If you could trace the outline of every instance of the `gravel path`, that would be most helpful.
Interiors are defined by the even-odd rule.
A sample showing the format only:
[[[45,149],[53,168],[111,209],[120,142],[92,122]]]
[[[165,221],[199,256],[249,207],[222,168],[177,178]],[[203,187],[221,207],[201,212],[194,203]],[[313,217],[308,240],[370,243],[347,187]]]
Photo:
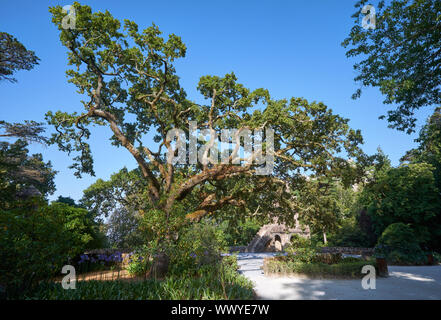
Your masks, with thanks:
[[[361,285],[361,280],[315,280],[292,277],[266,277],[261,269],[264,257],[274,256],[274,253],[240,253],[238,256],[239,272],[246,276],[255,283],[255,289],[257,294],[260,299],[275,299],[279,300],[286,299],[290,300],[303,299],[374,299],[378,300],[397,299],[441,299],[441,266],[388,266],[390,276],[387,278],[376,278],[376,290],[364,290]]]

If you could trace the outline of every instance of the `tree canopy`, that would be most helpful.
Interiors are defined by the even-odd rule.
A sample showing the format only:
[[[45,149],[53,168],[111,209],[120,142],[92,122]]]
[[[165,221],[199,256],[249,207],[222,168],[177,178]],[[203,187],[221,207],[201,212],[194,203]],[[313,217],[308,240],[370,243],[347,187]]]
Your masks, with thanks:
[[[28,155],[27,142],[19,139],[14,143],[10,144],[6,142],[0,142],[0,206],[6,209],[15,201],[20,197],[25,197],[30,191],[34,195],[38,194],[44,197],[49,194],[52,194],[55,190],[54,177],[56,173],[52,168],[51,162],[44,162],[41,154]]]
[[[433,114],[427,121],[427,122],[422,128],[420,132],[419,137],[415,140],[419,145],[415,148],[407,152],[406,155],[402,157],[401,161],[405,162],[406,161],[413,163],[425,162],[432,165],[434,168],[434,176],[437,187],[441,192],[441,108],[437,108]]]
[[[15,82],[17,81],[13,76],[14,73],[19,70],[31,70],[34,66],[39,64],[38,61],[40,60],[33,51],[29,50],[13,36],[5,32],[0,32],[0,80],[7,80],[11,82]]]
[[[353,15],[354,24],[348,36],[341,45],[350,49],[346,52],[347,57],[360,57],[361,61],[357,62],[353,67],[358,73],[354,80],[365,86],[378,87],[385,98],[384,103],[397,105],[396,109],[387,111],[387,119],[390,127],[410,133],[414,131],[416,119],[414,115],[415,111],[421,107],[434,105],[439,106],[441,102],[440,88],[441,78],[441,2],[437,0],[394,0],[386,5],[384,0],[379,1],[374,4],[371,13],[375,13],[375,28],[364,30],[360,22],[365,15],[361,10],[369,1],[361,0],[354,5],[357,10]],[[356,99],[361,93],[361,88],[352,96]]]
[[[44,144],[48,142],[47,138],[43,134],[45,130],[42,123],[37,122],[32,120],[30,121],[27,120],[23,123],[11,123],[4,121],[0,120],[0,129],[3,132],[0,132],[0,138],[18,138],[27,142],[34,142]]]

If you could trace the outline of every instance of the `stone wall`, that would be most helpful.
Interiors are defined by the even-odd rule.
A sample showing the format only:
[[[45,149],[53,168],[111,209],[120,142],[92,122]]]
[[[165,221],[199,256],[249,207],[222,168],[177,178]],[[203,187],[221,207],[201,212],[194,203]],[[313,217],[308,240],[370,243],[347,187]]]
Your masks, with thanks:
[[[229,248],[229,252],[231,253],[238,252],[242,253],[246,252],[247,246],[232,246]]]
[[[120,254],[126,253],[126,254],[131,252],[134,250],[132,249],[122,249],[106,248],[103,248],[99,249],[92,249],[88,250],[83,254],[97,254],[95,255],[102,254],[109,255],[117,253],[122,253]]]
[[[372,256],[374,252],[373,248],[352,247],[323,247],[322,249],[322,253],[337,253],[346,254],[357,255],[368,256]]]

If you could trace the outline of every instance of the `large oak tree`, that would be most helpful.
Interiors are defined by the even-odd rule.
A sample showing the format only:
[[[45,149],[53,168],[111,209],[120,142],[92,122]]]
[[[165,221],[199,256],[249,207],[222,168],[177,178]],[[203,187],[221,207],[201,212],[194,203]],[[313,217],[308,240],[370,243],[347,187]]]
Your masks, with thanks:
[[[309,102],[302,98],[274,99],[266,89],[251,90],[239,83],[233,73],[223,76],[202,76],[197,88],[205,99],[206,104],[198,104],[189,99],[180,84],[174,65],[175,60],[185,57],[186,47],[179,36],[171,34],[165,39],[155,24],[141,31],[135,22],[126,20],[122,23],[107,12],[92,12],[91,8],[75,3],[76,22],[75,29],[64,29],[62,23],[65,14],[60,6],[50,8],[54,23],[59,29],[61,42],[68,50],[68,63],[72,68],[67,71],[69,82],[74,84],[84,99],[75,114],[61,111],[47,113],[47,120],[58,130],[51,139],[63,151],[76,153],[73,166],[78,176],[83,173],[94,174],[92,153],[88,141],[93,126],[107,126],[112,132],[111,144],[126,149],[136,161],[146,185],[146,214],[162,215],[165,222],[164,232],[172,232],[170,221],[183,212],[187,221],[198,221],[203,217],[215,214],[238,216],[243,213],[279,216],[279,221],[292,223],[295,211],[299,209],[291,192],[306,183],[305,177],[326,176],[330,179],[338,179],[349,185],[363,173],[363,165],[367,158],[359,148],[362,138],[359,131],[350,129],[347,120],[335,114],[323,103]],[[274,170],[268,175],[255,175],[256,171],[262,164],[242,161],[242,165],[232,164],[231,154],[229,164],[216,163],[174,164],[167,162],[166,151],[173,147],[166,134],[172,129],[182,129],[189,138],[189,121],[197,121],[197,130],[211,130],[219,134],[222,129],[242,129],[272,128],[274,132],[274,153],[263,142],[263,151],[274,157]],[[154,133],[154,141],[147,141],[146,134]],[[250,157],[254,158],[259,155],[253,151]],[[354,158],[353,162],[347,161],[347,157]],[[200,147],[204,141],[197,140]]]

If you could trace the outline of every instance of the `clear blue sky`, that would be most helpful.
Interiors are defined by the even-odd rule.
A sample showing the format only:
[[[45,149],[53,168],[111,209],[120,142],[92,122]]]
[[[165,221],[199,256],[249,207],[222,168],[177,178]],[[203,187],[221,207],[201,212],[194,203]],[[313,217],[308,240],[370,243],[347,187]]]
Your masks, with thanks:
[[[91,6],[94,11],[109,10],[116,18],[133,20],[142,28],[149,27],[153,21],[165,34],[174,33],[182,37],[187,46],[187,57],[177,64],[177,71],[191,99],[201,99],[196,90],[199,77],[206,74],[221,75],[234,71],[241,82],[251,89],[266,87],[274,98],[304,97],[310,100],[322,101],[339,114],[350,119],[350,126],[361,130],[365,140],[364,150],[371,155],[380,146],[396,166],[400,157],[413,146],[416,135],[410,135],[388,128],[386,120],[377,120],[390,107],[382,104],[383,98],[377,89],[366,89],[360,99],[352,101],[351,96],[358,87],[353,81],[355,74],[352,67],[354,60],[345,58],[345,50],[340,44],[347,35],[352,25],[351,15],[354,11],[352,0],[331,1],[323,0],[251,1],[247,0],[203,1],[149,1],[90,1],[79,1]],[[40,65],[31,70],[17,73],[18,83],[0,82],[0,119],[16,123],[28,119],[43,121],[45,112],[49,110],[81,111],[80,98],[74,86],[66,82],[65,72],[67,68],[66,51],[59,42],[57,29],[52,25],[48,7],[57,4],[63,6],[73,3],[68,1],[22,1],[2,0],[0,7],[0,30],[13,34],[29,49],[34,50],[41,59]],[[72,170],[68,169],[71,159],[54,146],[46,147],[32,145],[29,150],[42,153],[45,160],[50,160],[58,173],[55,180],[57,189],[52,199],[61,195],[81,199],[82,191],[98,178],[106,179],[114,172],[125,166],[133,169],[136,165],[127,151],[113,147],[109,144],[110,130],[104,128],[93,131],[91,143],[95,161],[96,177],[85,176],[81,179],[75,178]],[[429,114],[428,110],[418,113],[420,126]]]

